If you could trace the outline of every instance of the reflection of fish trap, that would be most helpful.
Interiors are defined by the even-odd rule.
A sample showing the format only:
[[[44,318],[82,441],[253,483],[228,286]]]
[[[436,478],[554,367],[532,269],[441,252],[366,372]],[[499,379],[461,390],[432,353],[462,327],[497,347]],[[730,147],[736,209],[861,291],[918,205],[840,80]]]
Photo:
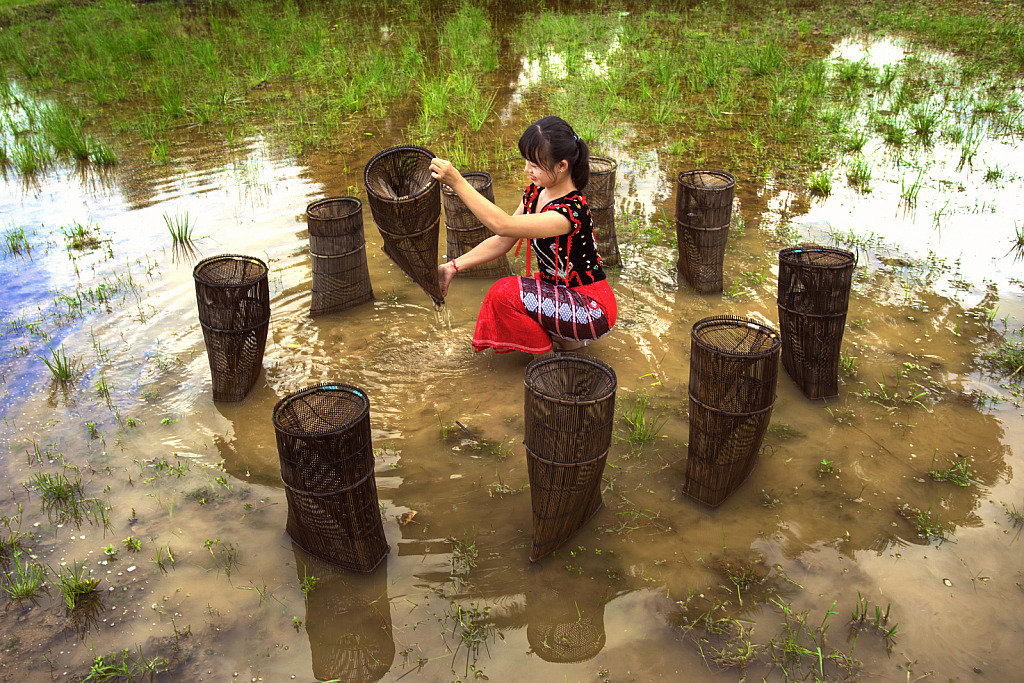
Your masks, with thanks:
[[[813,399],[838,396],[838,372],[853,270],[857,260],[853,253],[842,249],[811,246],[785,249],[779,253],[778,307],[782,345],[782,363],[789,375],[806,396]]]
[[[466,253],[486,239],[494,235],[468,208],[452,188],[442,184],[442,199],[444,208],[447,242],[447,254],[449,261]],[[502,256],[487,263],[460,270],[460,275],[482,278],[498,278],[513,275],[506,254]],[[469,184],[488,200],[494,203],[494,197],[491,175],[485,172],[470,172],[462,174]]]
[[[677,267],[694,289],[701,293],[722,292],[724,255],[731,218],[735,184],[735,178],[726,172],[711,170],[682,171],[678,176],[676,202],[676,223],[679,258]]]
[[[341,384],[322,384],[303,389],[282,399],[274,408],[273,415],[282,475],[289,507],[287,530],[295,542],[310,554],[347,569],[366,572],[372,570],[389,551],[384,533],[373,470],[373,456],[369,417],[369,399],[359,388]]]
[[[310,310],[311,316],[346,310],[374,299],[367,265],[361,201],[354,197],[326,198],[309,204],[306,210],[312,271],[312,290]]]
[[[574,354],[535,360],[525,370],[525,433],[533,515],[533,542],[530,559],[536,561],[557,547],[580,529],[602,506],[600,483],[612,435],[617,379],[611,367],[592,358]]]
[[[438,284],[437,259],[440,215],[441,211],[440,184],[432,178],[429,169],[433,153],[423,148],[410,146],[399,146],[382,151],[372,158],[365,167],[364,180],[371,212],[384,242],[383,251],[439,305],[444,303]]]
[[[193,272],[196,288],[198,310],[211,370],[213,399],[217,401],[241,401],[254,385],[261,369],[270,317],[268,270],[264,262],[254,257],[229,254],[210,257],[198,263]]]
[[[387,563],[383,564],[371,573],[360,575],[346,574],[306,553],[296,546],[294,550],[298,581],[311,576],[316,578],[315,590],[307,593],[305,628],[309,638],[313,673],[316,679],[362,683],[373,683],[381,679],[391,668],[395,653],[388,588]]]
[[[610,157],[591,156],[589,167],[590,174],[588,183],[582,191],[587,200],[592,219],[592,223],[597,250],[604,266],[618,266],[621,262],[615,227],[614,191],[616,178],[617,162]]]
[[[713,316],[696,322],[691,331],[691,354],[689,388],[689,450],[684,488],[686,494],[709,506],[717,506],[743,482],[754,468],[763,438],[769,423],[775,398],[781,342],[778,334],[769,327],[748,319],[731,316]]]
[[[576,590],[567,593],[541,587],[537,590],[540,594],[535,611],[531,600],[531,617],[527,627],[527,638],[533,652],[546,661],[556,663],[574,663],[586,661],[596,656],[605,647],[606,635],[604,620],[605,604],[601,597],[588,601]]]

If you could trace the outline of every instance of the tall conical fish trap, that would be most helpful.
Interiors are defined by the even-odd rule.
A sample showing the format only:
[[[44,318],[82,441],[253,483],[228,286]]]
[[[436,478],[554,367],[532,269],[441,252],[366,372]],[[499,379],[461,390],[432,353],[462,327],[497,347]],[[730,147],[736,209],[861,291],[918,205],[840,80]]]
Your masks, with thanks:
[[[212,393],[214,401],[242,401],[255,384],[262,366],[270,315],[270,302],[267,265],[262,261],[250,256],[227,254],[207,258],[197,263],[193,272],[196,289],[198,312],[203,333],[212,375]]]
[[[615,226],[615,212],[614,191],[616,178],[617,162],[610,157],[591,156],[589,165],[590,173],[588,183],[582,191],[587,200],[590,211],[597,250],[602,260],[602,265],[611,266],[620,266],[621,260]]]
[[[382,237],[384,252],[439,305],[445,303],[438,284],[437,265],[439,226],[441,210],[440,185],[430,174],[429,166],[434,154],[427,149],[411,146],[398,146],[380,152],[367,163],[364,172],[364,182],[372,215]]]
[[[312,288],[310,315],[314,316],[346,310],[374,299],[367,265],[361,201],[354,197],[338,197],[323,199],[309,204],[306,210],[312,271]]]
[[[389,671],[394,660],[395,648],[388,588],[387,562],[368,574],[344,573],[295,546],[296,571],[300,586],[306,577],[315,577],[315,588],[305,595],[306,608],[305,629],[309,638],[313,674],[316,679],[360,683],[375,683]]]
[[[717,506],[746,480],[756,463],[763,438],[769,424],[776,393],[781,340],[776,331],[755,321],[733,316],[713,316],[696,322],[691,331],[691,354],[689,388],[689,441],[684,493],[709,506]]]
[[[693,288],[702,294],[723,291],[723,273],[724,257],[732,211],[735,186],[735,178],[726,172],[712,170],[683,171],[678,175],[676,202],[676,224],[679,255],[677,267]]]
[[[602,650],[606,643],[606,633],[604,621],[605,603],[601,596],[584,595],[578,590],[565,592],[543,586],[536,590],[539,595],[534,599],[529,597],[530,617],[527,628],[527,638],[532,652],[546,661],[554,663],[576,663],[590,660]]]
[[[617,379],[611,367],[595,359],[574,354],[534,360],[527,367],[525,373],[525,440],[533,516],[533,539],[530,560],[536,561],[556,548],[579,530],[601,507],[601,479],[612,437]]]
[[[853,272],[856,262],[854,253],[841,249],[811,246],[783,249],[779,255],[778,307],[782,346],[782,363],[789,375],[806,396],[813,399],[838,396],[838,372]]]
[[[452,188],[442,184],[442,200],[444,208],[448,259],[452,260],[466,253],[486,239],[494,235],[468,208]],[[469,268],[459,270],[461,276],[482,278],[498,278],[513,275],[506,254],[492,261]],[[485,172],[470,172],[462,174],[469,184],[493,204],[494,198],[491,175]]]
[[[343,568],[365,572],[373,570],[389,551],[383,529],[373,469],[374,465],[369,417],[369,399],[361,389],[343,384],[320,384],[303,389],[282,399],[274,408],[273,417],[281,468],[288,504],[287,530],[294,541],[308,553]]]

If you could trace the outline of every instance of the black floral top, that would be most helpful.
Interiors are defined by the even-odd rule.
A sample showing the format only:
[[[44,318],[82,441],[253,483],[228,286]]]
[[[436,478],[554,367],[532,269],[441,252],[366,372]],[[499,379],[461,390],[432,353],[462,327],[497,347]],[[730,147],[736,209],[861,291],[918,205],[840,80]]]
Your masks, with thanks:
[[[591,284],[605,279],[593,232],[591,215],[585,196],[576,189],[566,195],[548,202],[539,212],[555,211],[565,216],[574,229],[568,234],[555,237],[531,239],[532,249],[536,252],[540,279],[554,284],[575,287]],[[523,205],[525,214],[538,213],[537,208],[541,189],[532,183],[524,193]]]

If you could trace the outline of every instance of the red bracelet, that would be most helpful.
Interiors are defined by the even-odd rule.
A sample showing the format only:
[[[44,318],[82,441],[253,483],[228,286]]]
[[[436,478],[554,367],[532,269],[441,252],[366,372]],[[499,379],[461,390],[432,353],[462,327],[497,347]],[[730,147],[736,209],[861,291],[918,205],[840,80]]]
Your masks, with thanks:
[[[456,274],[460,273],[459,272],[459,269],[455,260],[454,258],[451,262],[451,264],[452,264]]]

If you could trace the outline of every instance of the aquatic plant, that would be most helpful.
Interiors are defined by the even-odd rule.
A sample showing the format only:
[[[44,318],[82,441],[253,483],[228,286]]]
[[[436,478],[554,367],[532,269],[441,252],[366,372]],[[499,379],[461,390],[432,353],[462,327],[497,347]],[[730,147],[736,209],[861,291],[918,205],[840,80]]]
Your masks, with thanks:
[[[191,224],[187,210],[183,215],[176,212],[173,216],[165,212],[163,215],[163,219],[175,245],[183,245],[191,243],[193,239],[194,225]]]
[[[54,104],[41,110],[40,121],[44,136],[58,154],[68,154],[78,160],[88,159],[92,148],[92,142],[82,129],[81,114],[66,105]]]
[[[974,485],[979,486],[976,473],[970,468],[969,457],[963,456],[956,454],[958,459],[948,467],[944,469],[939,469],[935,467],[935,457],[937,454],[937,448],[930,467],[928,473],[932,480],[940,482],[950,482],[962,487]]]
[[[782,64],[784,57],[782,50],[775,42],[771,40],[760,46],[754,46],[747,50],[743,59],[745,65],[758,75],[763,76],[771,74]]]
[[[102,578],[93,578],[91,570],[83,563],[76,560],[69,566],[62,566],[55,570],[51,566],[50,570],[56,579],[51,581],[64,597],[65,603],[68,610],[72,610],[91,599],[97,598],[96,589]]]
[[[808,188],[812,194],[820,196],[827,196],[831,194],[832,188],[832,182],[831,173],[826,170],[821,170],[811,175],[808,180]]]
[[[25,233],[24,227],[14,227],[12,226],[1,233],[0,249],[5,255],[20,256],[30,253],[31,249]]]
[[[147,658],[142,652],[141,646],[136,646],[136,656],[126,649],[101,656],[95,657],[88,673],[81,679],[82,683],[117,683],[142,680],[148,673],[151,681],[154,675],[168,671],[168,661],[162,657]]]
[[[45,589],[46,570],[30,560],[23,564],[20,560],[21,553],[16,551],[11,559],[15,570],[10,574],[7,582],[3,584],[3,589],[10,599],[20,600],[25,599],[32,599]]]
[[[647,410],[651,407],[649,394],[642,389],[630,395],[622,404],[621,414],[628,427],[628,438],[630,443],[636,445],[642,445],[654,439],[658,434],[668,419],[664,409],[656,416],[649,415]]]
[[[62,384],[66,384],[70,382],[75,378],[80,361],[77,356],[69,356],[67,353],[63,344],[56,348],[49,347],[50,357],[38,356],[44,363],[51,373],[54,380]]]
[[[920,537],[929,540],[933,539],[941,542],[946,540],[947,533],[951,533],[953,527],[947,528],[937,515],[933,515],[930,507],[925,511],[905,503],[897,509],[897,513],[911,522]]]
[[[69,248],[78,250],[89,249],[93,249],[99,247],[102,243],[98,235],[99,227],[90,218],[85,226],[76,220],[69,226],[62,226],[60,229],[65,238],[68,243]]]
[[[1024,327],[1007,336],[994,350],[984,353],[980,356],[992,373],[1003,376],[1014,382],[1021,382],[1024,378]]]
[[[908,122],[911,128],[919,138],[926,141],[930,139],[937,130],[940,116],[940,112],[935,108],[927,105],[923,105],[912,109],[908,116]]]
[[[871,167],[868,161],[863,158],[858,158],[847,167],[847,179],[849,184],[857,187],[863,191],[869,191],[869,182],[872,176]]]

